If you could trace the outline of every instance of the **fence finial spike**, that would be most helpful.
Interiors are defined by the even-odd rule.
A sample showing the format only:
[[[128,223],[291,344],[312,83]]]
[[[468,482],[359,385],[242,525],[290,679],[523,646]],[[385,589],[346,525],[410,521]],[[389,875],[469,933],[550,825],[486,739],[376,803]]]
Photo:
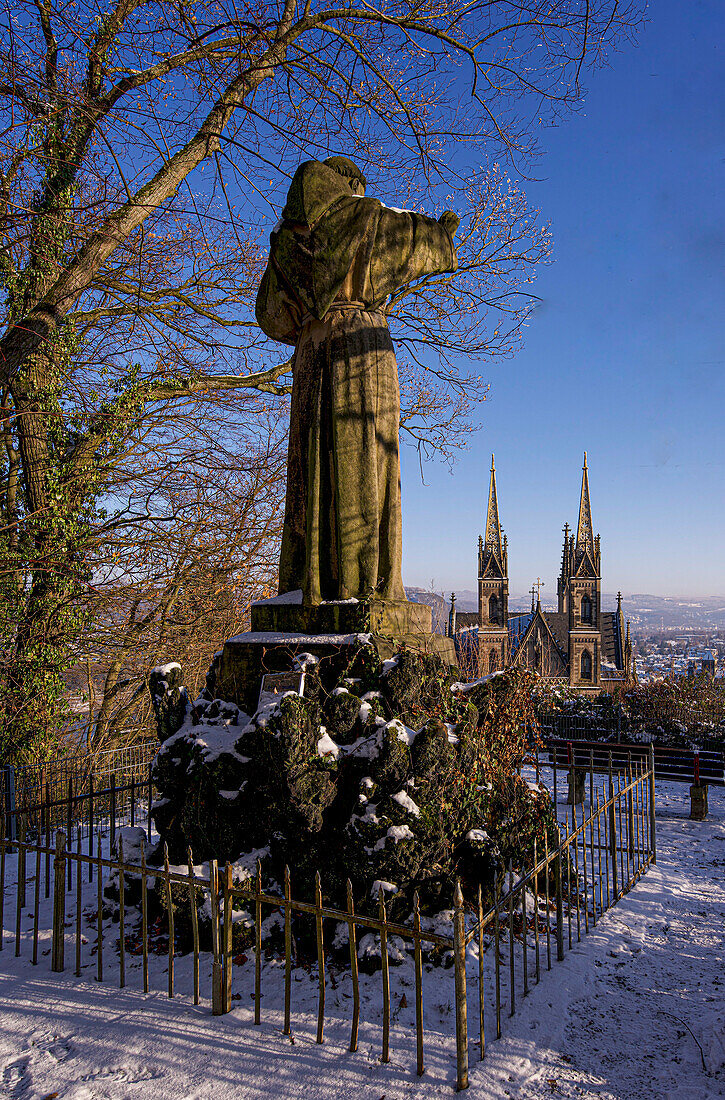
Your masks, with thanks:
[[[455,887],[454,892],[454,904],[455,908],[461,908],[463,905],[463,896],[460,881],[460,879],[456,879]]]
[[[289,865],[286,864],[284,870],[284,881],[287,886],[291,882],[291,877]]]

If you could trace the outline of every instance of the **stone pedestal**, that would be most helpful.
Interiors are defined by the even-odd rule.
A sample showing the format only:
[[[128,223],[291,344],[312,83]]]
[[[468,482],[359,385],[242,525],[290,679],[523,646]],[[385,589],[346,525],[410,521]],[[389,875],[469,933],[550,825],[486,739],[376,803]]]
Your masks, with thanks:
[[[401,639],[406,636],[431,634],[431,610],[428,606],[407,601],[373,600],[367,602],[353,601],[323,603],[316,605],[304,605],[300,602],[281,602],[284,598],[279,597],[253,604],[251,611],[251,632],[265,632],[300,633],[311,635],[366,633]]]
[[[331,657],[352,646],[361,644],[361,634],[375,646],[382,660],[391,659],[401,644],[421,652],[435,653],[447,664],[456,665],[454,640],[431,632],[431,610],[425,605],[402,601],[341,602],[307,606],[297,602],[282,602],[278,598],[253,604],[251,612],[251,631],[225,642],[217,667],[215,689],[216,696],[235,703],[250,715],[256,710],[262,678],[267,673],[283,672],[291,669],[296,654],[308,652],[319,658]]]
[[[690,788],[691,806],[690,819],[700,821],[705,820],[708,814],[708,787],[706,784],[702,785],[696,785],[692,784]]]

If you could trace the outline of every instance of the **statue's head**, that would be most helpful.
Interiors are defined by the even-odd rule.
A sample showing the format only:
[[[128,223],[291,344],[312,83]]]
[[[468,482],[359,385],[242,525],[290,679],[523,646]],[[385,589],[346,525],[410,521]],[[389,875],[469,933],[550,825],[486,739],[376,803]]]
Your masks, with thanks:
[[[363,174],[353,161],[346,157],[342,156],[333,156],[325,160],[324,164],[332,169],[339,175],[343,177],[349,185],[353,194],[364,195],[366,186],[366,180]]]

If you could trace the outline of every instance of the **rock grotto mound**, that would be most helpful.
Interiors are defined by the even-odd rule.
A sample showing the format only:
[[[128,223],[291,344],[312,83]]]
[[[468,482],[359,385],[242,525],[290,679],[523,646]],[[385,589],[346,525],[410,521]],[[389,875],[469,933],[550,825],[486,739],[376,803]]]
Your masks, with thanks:
[[[358,643],[329,657],[296,656],[293,664],[305,674],[303,692],[270,697],[252,718],[232,704],[213,698],[214,665],[203,693],[192,705],[187,699],[178,664],[155,670],[150,681],[162,743],[153,766],[153,782],[159,794],[152,816],[173,862],[185,864],[189,845],[196,864],[212,858],[237,864],[237,879],[248,877],[259,857],[267,889],[281,888],[286,864],[290,868],[295,897],[312,899],[316,870],[321,872],[325,899],[343,907],[349,877],[357,906],[370,910],[382,884],[392,919],[408,919],[414,889],[418,889],[424,914],[449,908],[457,876],[471,901],[479,883],[490,898],[495,877],[511,856],[516,863],[553,822],[548,795],[522,780],[516,770],[526,751],[526,730],[531,724],[531,676],[514,670],[462,686],[440,658],[403,649],[391,660],[384,661],[363,635]]]

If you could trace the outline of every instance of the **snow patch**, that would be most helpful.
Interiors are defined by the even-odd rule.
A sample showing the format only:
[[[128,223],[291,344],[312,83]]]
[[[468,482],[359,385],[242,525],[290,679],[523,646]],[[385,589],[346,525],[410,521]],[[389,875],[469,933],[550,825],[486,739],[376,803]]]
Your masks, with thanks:
[[[420,816],[420,809],[406,791],[402,790],[392,796],[393,800],[399,804],[402,808],[416,817]]]
[[[326,731],[322,734],[317,743],[317,753],[320,757],[324,757],[330,755],[335,759],[339,756],[340,748],[333,740]],[[324,729],[324,727],[319,728]]]

